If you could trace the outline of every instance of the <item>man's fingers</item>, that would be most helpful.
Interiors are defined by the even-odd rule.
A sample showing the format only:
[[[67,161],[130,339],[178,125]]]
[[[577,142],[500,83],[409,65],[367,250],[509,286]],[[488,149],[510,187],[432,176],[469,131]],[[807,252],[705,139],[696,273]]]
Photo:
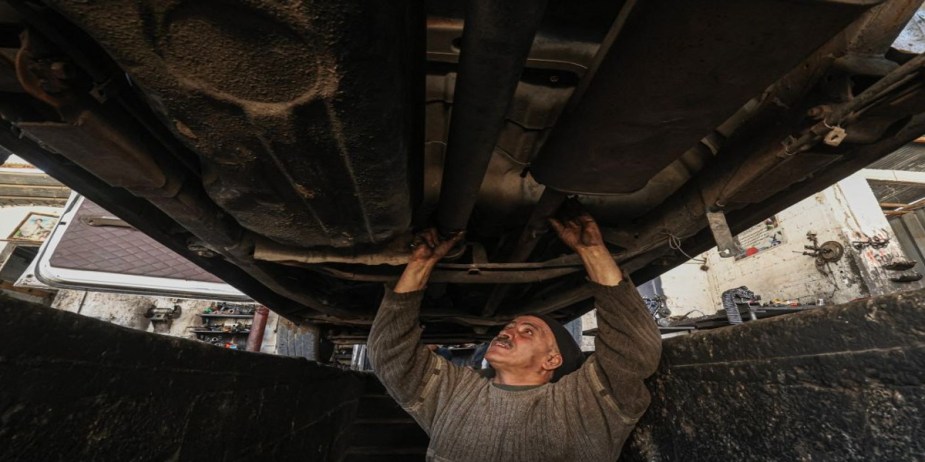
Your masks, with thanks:
[[[434,248],[436,244],[435,238],[436,236],[436,231],[432,228],[428,228],[415,234],[412,240],[410,247],[415,251],[421,248],[426,247],[430,249]]]
[[[550,225],[554,230],[557,234],[561,235],[561,234],[564,230],[564,226],[558,219],[550,217],[548,221]]]
[[[417,235],[421,239],[421,243],[432,249],[436,248],[440,241],[439,236],[437,232],[434,228],[429,228],[422,231]]]
[[[573,197],[566,200],[562,205],[560,209],[560,216],[565,219],[569,221],[574,220],[581,215],[586,213],[583,207],[577,199]]]
[[[463,239],[465,234],[465,230],[459,231],[453,233],[445,240],[441,243],[441,246],[446,246],[448,249],[454,246]]]
[[[586,231],[581,233],[581,241],[583,245],[588,246],[595,244],[596,239],[593,233]]]
[[[412,255],[412,259],[424,260],[435,262],[443,258],[465,235],[464,231],[452,233],[444,239],[435,228],[429,228],[416,234],[411,243]]]
[[[459,242],[462,240],[465,234],[465,231],[459,231],[453,233],[444,240],[440,241],[440,242],[435,249],[435,251],[441,258],[455,246]]]

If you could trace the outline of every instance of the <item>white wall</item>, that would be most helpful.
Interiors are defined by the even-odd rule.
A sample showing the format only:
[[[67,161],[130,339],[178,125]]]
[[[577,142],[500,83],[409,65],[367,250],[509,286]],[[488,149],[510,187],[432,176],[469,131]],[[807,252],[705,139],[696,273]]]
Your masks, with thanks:
[[[64,209],[61,207],[37,206],[8,206],[4,207],[0,207],[0,239],[4,239],[0,243],[0,255],[10,243],[5,240],[8,236],[14,232],[17,227],[28,214],[32,212],[48,214],[59,216]]]
[[[889,239],[889,245],[879,249],[866,247],[858,251],[853,249],[851,254],[854,258],[859,273],[863,276],[869,296],[874,296],[925,288],[925,281],[909,283],[898,283],[891,281],[890,277],[899,274],[883,269],[884,265],[895,259],[908,259],[904,253],[868,182],[867,177],[883,178],[887,172],[876,170],[862,170],[840,182],[826,191],[836,211],[835,216],[836,221],[846,239],[853,240],[862,240],[868,237],[878,235]],[[897,174],[910,173],[905,177],[917,177],[921,180],[923,175],[919,173],[907,172],[896,172]]]
[[[808,198],[777,215],[785,241],[780,245],[740,260],[720,258],[715,249],[705,254],[713,297],[713,312],[720,308],[720,295],[726,290],[745,285],[768,302],[773,299],[796,300],[803,304],[812,304],[821,298],[827,303],[842,303],[866,295],[861,278],[851,268],[850,244],[844,237],[825,192]],[[807,232],[815,233],[820,244],[829,241],[836,241],[846,247],[846,256],[836,263],[829,264],[825,274],[816,269],[814,257],[803,255],[805,245],[812,244],[807,238]]]
[[[700,268],[707,264],[701,256],[681,265],[662,276],[662,286],[665,293],[666,303],[673,315],[680,316],[689,313],[693,316],[699,315],[695,311],[705,314],[712,314],[720,301],[715,297],[713,283],[708,265],[706,271]]]
[[[905,257],[862,171],[813,196],[809,197],[777,215],[784,238],[783,244],[737,261],[731,258],[724,259],[713,249],[696,257],[705,260],[709,270],[702,275],[697,274],[699,264],[685,264],[662,275],[662,285],[674,315],[684,314],[692,304],[703,304],[705,314],[715,313],[721,306],[720,297],[723,291],[744,285],[767,301],[777,298],[785,300],[795,299],[804,304],[811,304],[821,298],[827,303],[843,303],[859,298],[921,288],[923,283],[894,283],[888,279],[895,274],[881,267],[892,258]],[[816,233],[820,244],[826,241],[837,241],[845,247],[845,256],[836,263],[829,264],[826,275],[817,270],[812,257],[803,255],[804,246],[811,243],[806,237],[808,232]],[[890,238],[890,243],[882,249],[865,248],[857,251],[850,243],[877,235]]]

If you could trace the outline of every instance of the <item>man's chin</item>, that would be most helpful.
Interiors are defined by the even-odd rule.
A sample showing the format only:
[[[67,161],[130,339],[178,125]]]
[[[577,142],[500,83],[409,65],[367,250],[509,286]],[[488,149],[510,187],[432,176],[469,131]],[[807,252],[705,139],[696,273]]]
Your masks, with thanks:
[[[497,358],[503,355],[509,351],[509,350],[503,348],[492,346],[486,352],[484,358],[489,361],[492,361],[493,358]]]

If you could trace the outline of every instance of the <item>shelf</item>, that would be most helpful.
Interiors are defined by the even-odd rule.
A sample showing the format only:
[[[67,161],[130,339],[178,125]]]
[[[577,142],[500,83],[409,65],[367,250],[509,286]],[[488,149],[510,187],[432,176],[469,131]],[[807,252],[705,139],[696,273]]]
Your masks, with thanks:
[[[205,318],[253,318],[253,315],[229,314],[219,314],[211,313],[205,314],[201,313],[197,313],[197,317],[198,316]]]
[[[198,334],[215,334],[230,335],[249,334],[250,330],[234,332],[214,331],[206,330],[192,330],[191,332]]]

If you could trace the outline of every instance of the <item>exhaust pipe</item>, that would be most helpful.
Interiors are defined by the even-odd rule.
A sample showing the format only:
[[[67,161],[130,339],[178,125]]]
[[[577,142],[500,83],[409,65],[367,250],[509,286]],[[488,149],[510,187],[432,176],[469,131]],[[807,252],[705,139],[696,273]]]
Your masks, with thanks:
[[[503,124],[510,103],[519,80],[546,6],[546,0],[471,0],[467,2],[459,63],[459,73],[454,92],[454,103],[448,137],[440,197],[437,213],[437,223],[441,233],[446,234],[465,229],[477,199],[478,193]]]

